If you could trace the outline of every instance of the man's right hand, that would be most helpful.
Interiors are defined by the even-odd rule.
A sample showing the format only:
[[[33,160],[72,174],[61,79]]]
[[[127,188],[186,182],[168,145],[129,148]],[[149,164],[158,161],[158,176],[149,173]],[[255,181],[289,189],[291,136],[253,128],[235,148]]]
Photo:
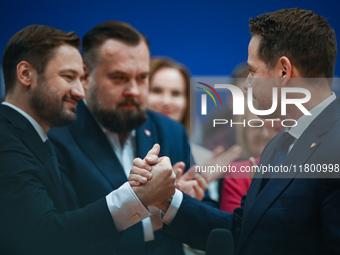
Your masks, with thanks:
[[[144,160],[138,158],[134,160],[134,166],[131,170],[129,178],[129,184],[138,174],[139,176],[140,171],[145,171],[145,163],[151,164],[157,162],[155,165],[151,165],[151,169],[152,175],[151,179],[142,185],[138,186],[132,186],[133,190],[140,200],[146,207],[151,205],[155,205],[166,213],[167,209],[171,202],[171,198],[175,192],[176,182],[176,177],[173,171],[171,163],[168,157],[155,158],[155,154],[157,156],[159,152],[159,145],[156,144],[149,152]]]

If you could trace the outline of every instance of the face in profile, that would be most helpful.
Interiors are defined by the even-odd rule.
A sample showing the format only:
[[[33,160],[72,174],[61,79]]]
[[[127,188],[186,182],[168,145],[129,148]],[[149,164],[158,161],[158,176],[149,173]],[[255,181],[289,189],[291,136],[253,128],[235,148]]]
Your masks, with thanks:
[[[186,85],[183,76],[177,69],[165,67],[157,71],[153,76],[150,82],[149,101],[149,109],[165,115],[181,123],[188,103],[186,100]]]
[[[149,49],[144,41],[140,42],[138,46],[130,46],[115,40],[109,39],[97,50],[97,57],[96,64],[87,77],[83,82],[86,94],[86,99],[88,106],[92,113],[103,126],[113,132],[120,133],[125,133],[137,128],[143,124],[146,120],[147,96],[149,85],[148,81],[149,65]]]
[[[255,109],[262,110],[267,110],[272,107],[273,99],[273,87],[277,87],[279,92],[281,87],[279,76],[276,76],[277,73],[275,69],[270,71],[269,71],[265,62],[258,58],[258,50],[260,39],[259,37],[253,37],[249,43],[248,52],[248,57],[247,64],[249,68],[249,74],[246,81],[245,86],[246,91],[250,86],[252,89],[253,99]],[[276,118],[280,116],[280,94],[278,97],[278,102],[276,110],[271,114],[266,116],[266,118]]]
[[[43,74],[38,75],[36,84],[32,85],[32,89],[30,93],[29,104],[34,110],[36,117],[42,122],[50,126],[60,126],[72,123],[75,119],[76,113],[75,115],[77,101],[85,96],[81,82],[83,75],[82,59],[78,50],[72,46],[66,45],[61,45],[55,49],[54,55],[48,62]]]

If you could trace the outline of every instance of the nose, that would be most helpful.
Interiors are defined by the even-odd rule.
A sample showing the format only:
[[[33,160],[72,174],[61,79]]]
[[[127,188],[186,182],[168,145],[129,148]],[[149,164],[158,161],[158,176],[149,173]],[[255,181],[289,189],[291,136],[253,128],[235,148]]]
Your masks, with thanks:
[[[164,93],[162,99],[164,105],[169,105],[172,101],[172,99],[169,93]]]
[[[124,94],[125,96],[134,97],[138,97],[140,94],[140,89],[136,81],[137,80],[131,80],[126,86],[125,91],[124,89]]]
[[[243,89],[243,90],[248,91],[248,88],[251,87],[251,77],[249,76],[251,76],[250,72],[249,74],[245,81],[243,85],[241,85]]]
[[[78,80],[75,85],[71,89],[71,93],[72,97],[76,98],[78,100],[83,99],[85,95],[84,93],[84,89],[81,81],[79,80]]]

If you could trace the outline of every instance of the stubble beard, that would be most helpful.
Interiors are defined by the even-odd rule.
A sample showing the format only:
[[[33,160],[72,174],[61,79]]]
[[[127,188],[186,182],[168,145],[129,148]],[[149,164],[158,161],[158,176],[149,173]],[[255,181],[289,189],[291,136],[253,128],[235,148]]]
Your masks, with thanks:
[[[64,109],[63,102],[68,96],[65,95],[61,100],[57,98],[57,93],[51,89],[51,86],[47,82],[43,75],[39,75],[37,83],[37,87],[32,91],[32,95],[29,102],[30,105],[34,110],[36,114],[43,122],[47,123],[50,127],[57,126],[63,126],[72,123],[75,119],[75,109],[71,109],[69,112]],[[77,99],[72,98],[73,101],[77,101]]]

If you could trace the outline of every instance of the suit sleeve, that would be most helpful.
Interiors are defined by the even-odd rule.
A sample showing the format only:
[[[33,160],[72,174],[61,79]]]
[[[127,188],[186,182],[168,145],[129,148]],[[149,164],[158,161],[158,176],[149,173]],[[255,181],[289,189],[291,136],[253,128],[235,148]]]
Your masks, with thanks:
[[[165,233],[189,245],[194,248],[205,250],[208,237],[211,231],[216,228],[224,228],[232,230],[232,226],[233,214],[216,209],[206,205],[195,199],[183,193],[183,200],[179,209],[175,217],[169,225],[164,225],[163,230]]]
[[[0,244],[3,252],[9,251],[23,254],[98,254],[103,247],[109,244],[115,245],[119,242],[120,238],[108,209],[105,198],[101,199],[94,203],[89,205],[84,208],[70,212],[64,212],[57,209],[51,197],[53,192],[53,184],[50,177],[43,167],[24,145],[18,141],[8,140],[3,139],[0,148],[0,234]]]
[[[250,180],[246,178],[225,178],[223,183],[223,187],[222,192],[220,204],[220,209],[228,212],[232,212],[235,208],[239,207],[243,196],[246,194],[250,184]]]
[[[321,222],[322,234],[324,246],[325,254],[340,254],[340,244],[339,246],[340,238],[340,217],[339,219],[340,211],[340,179],[326,179],[322,188],[321,218]]]

